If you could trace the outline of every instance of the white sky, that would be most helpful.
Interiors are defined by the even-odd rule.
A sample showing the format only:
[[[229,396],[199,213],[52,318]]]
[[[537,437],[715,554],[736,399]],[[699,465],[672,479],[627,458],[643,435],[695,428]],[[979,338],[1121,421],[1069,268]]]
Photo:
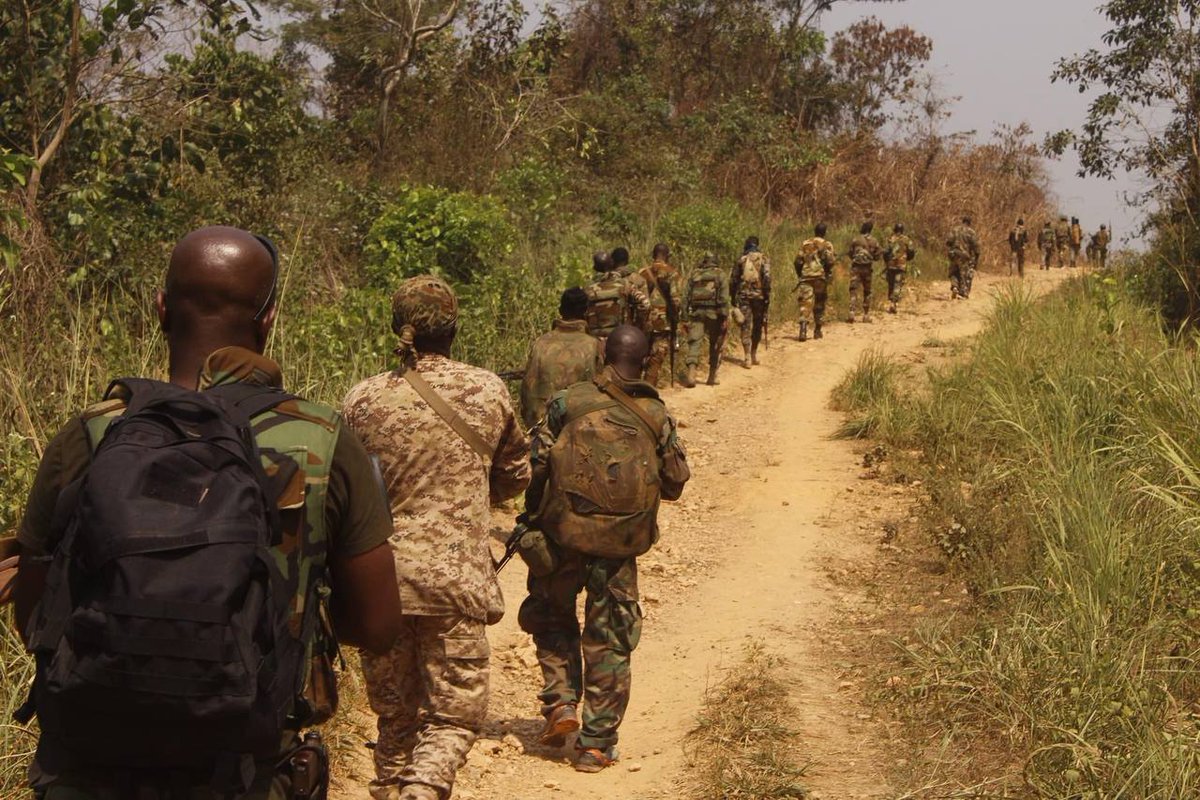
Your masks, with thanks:
[[[979,139],[987,139],[996,125],[1029,122],[1039,145],[1047,132],[1081,127],[1089,99],[1067,84],[1050,82],[1050,75],[1058,59],[1101,45],[1101,36],[1109,27],[1094,0],[907,0],[893,3],[839,2],[822,18],[822,27],[829,35],[866,16],[876,16],[890,26],[906,24],[933,39],[934,51],[929,67],[939,78],[947,95],[960,97],[945,132],[976,130]],[[1079,217],[1086,231],[1111,222],[1120,241],[1134,233],[1141,214],[1126,204],[1122,195],[1138,190],[1137,180],[1124,175],[1113,181],[1077,178],[1078,160],[1069,152],[1062,160],[1047,164],[1063,211]]]

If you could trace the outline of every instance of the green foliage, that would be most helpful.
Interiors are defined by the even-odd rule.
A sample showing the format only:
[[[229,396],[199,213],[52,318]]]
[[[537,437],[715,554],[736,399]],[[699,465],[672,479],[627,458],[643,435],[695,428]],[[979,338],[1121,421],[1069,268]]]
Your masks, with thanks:
[[[503,204],[491,197],[425,186],[403,189],[397,198],[387,205],[371,227],[365,247],[366,273],[375,287],[392,289],[398,280],[422,273],[432,273],[459,283],[470,283],[503,263],[514,250],[517,236]]]
[[[670,211],[660,219],[657,229],[657,237],[668,243],[677,261],[690,264],[698,262],[705,252],[713,252],[722,263],[732,263],[741,252],[741,246],[746,236],[755,234],[743,209],[732,201],[705,200],[684,205]]]
[[[18,243],[11,235],[12,228],[24,228],[27,224],[24,213],[12,198],[10,193],[17,189],[26,185],[28,175],[33,166],[33,160],[0,147],[0,265],[9,270],[16,268],[20,250]],[[0,290],[4,286],[0,282]]]
[[[570,194],[565,173],[555,163],[530,155],[499,175],[497,181],[500,192],[507,205],[521,221],[527,232],[533,238],[545,237],[546,226],[555,219],[563,202]]]

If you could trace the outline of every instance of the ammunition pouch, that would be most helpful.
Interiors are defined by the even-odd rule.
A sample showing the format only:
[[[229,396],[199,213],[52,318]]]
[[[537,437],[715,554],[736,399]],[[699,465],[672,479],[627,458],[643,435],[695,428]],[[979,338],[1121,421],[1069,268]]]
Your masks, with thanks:
[[[530,574],[535,577],[545,577],[554,572],[558,565],[559,561],[553,545],[543,532],[535,528],[531,528],[521,537],[518,547],[517,553],[528,568]]]

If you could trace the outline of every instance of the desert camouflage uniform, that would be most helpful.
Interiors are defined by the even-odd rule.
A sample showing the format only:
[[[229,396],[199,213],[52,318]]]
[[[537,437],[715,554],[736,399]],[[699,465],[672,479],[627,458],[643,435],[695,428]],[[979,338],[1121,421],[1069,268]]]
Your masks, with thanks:
[[[771,278],[770,261],[761,251],[755,250],[742,256],[733,268],[730,280],[730,287],[733,299],[745,319],[740,328],[740,337],[747,366],[755,357],[769,309],[771,288]],[[761,281],[757,287],[744,284],[743,277],[745,266],[751,257],[757,258]]]
[[[551,331],[538,338],[531,347],[520,392],[522,420],[527,430],[532,427],[544,416],[546,403],[553,394],[575,383],[591,379],[603,366],[603,353],[597,339],[586,332],[586,323],[582,320],[556,320]]]
[[[801,325],[811,322],[815,330],[821,328],[828,295],[828,286],[836,260],[836,256],[833,244],[822,237],[813,237],[802,244],[801,253],[795,260],[794,265],[799,283],[797,289]],[[811,251],[815,254],[813,259],[806,259],[803,254]]]
[[[863,321],[868,321],[871,304],[873,274],[873,262],[881,260],[883,255],[881,245],[872,233],[857,235],[851,242],[849,248],[850,262],[850,321],[854,322],[856,313],[861,313]]]
[[[915,245],[910,237],[902,233],[897,233],[890,236],[885,253],[885,273],[888,286],[888,298],[893,314],[902,295],[907,275],[908,263],[916,257]]]
[[[650,339],[651,349],[649,360],[645,372],[645,380],[657,387],[663,364],[669,364],[670,346],[671,316],[675,316],[677,325],[679,317],[679,305],[682,294],[682,278],[676,268],[663,261],[656,261],[651,265],[646,267],[633,275],[630,279],[631,284],[648,297],[651,305],[642,325],[644,331]],[[669,292],[670,306],[665,294]]]
[[[1042,253],[1042,270],[1049,270],[1051,265],[1055,246],[1055,235],[1049,223],[1046,224],[1039,233],[1038,238],[1038,246]]]
[[[1072,222],[1069,231],[1070,265],[1073,268],[1077,267],[1081,251],[1083,240],[1083,232],[1081,227],[1078,222]]]
[[[1062,268],[1066,266],[1067,262],[1067,256],[1070,239],[1070,226],[1068,221],[1063,217],[1054,228],[1056,263],[1057,267]]]
[[[1026,249],[1028,242],[1028,233],[1023,225],[1018,224],[1011,229],[1008,238],[1013,262],[1020,277],[1023,278],[1025,273]],[[1010,265],[1010,276],[1012,273],[1012,265]]]
[[[586,315],[587,332],[604,342],[613,329],[622,324],[631,324],[643,327],[651,308],[650,299],[632,281],[614,270],[602,273],[584,289],[588,296],[588,307]]]
[[[547,718],[559,705],[583,705],[577,748],[605,750],[618,742],[618,729],[629,703],[631,683],[630,656],[639,643],[643,613],[639,604],[636,559],[595,558],[551,542],[559,564],[550,576],[528,578],[529,593],[519,612],[519,626],[533,636],[545,685],[539,696]],[[663,421],[659,439],[661,495],[665,500],[677,500],[690,476],[674,420],[667,413],[655,389],[644,381],[624,381],[609,367],[605,372],[652,416]],[[533,432],[532,458],[533,476],[527,496],[527,508],[540,508],[549,478],[549,451],[567,423],[568,392],[586,399],[572,401],[574,405],[583,405],[591,393],[606,398],[590,381],[559,393],[549,402],[546,418]],[[576,598],[580,591],[586,592],[582,632],[576,613]],[[673,450],[674,459],[661,458]],[[639,426],[638,435],[649,435]]]
[[[487,542],[491,504],[519,495],[529,481],[528,441],[513,412],[506,385],[494,373],[427,352],[409,364],[488,446],[494,456],[483,460],[417,393],[398,370],[371,377],[352,389],[344,402],[345,420],[378,459],[390,502],[393,524],[392,545],[406,630],[395,647],[385,655],[361,654],[369,701],[378,718],[379,737],[374,756],[377,778],[371,785],[372,796],[385,797],[398,787],[411,787],[400,794],[406,800],[412,791],[435,792],[444,800],[486,717],[490,653],[484,627],[503,616],[503,602]],[[439,326],[415,318],[412,306],[404,306],[410,327],[427,334],[457,324],[457,302]],[[394,303],[415,284],[411,297],[424,290],[451,292],[436,279],[426,277],[405,281]]]
[[[1096,233],[1094,238],[1096,258],[1101,269],[1107,268],[1107,261],[1108,247],[1111,241],[1111,235],[1107,228],[1103,228]]]
[[[688,348],[685,365],[690,369],[699,366],[703,342],[707,337],[709,345],[709,380],[715,381],[728,328],[729,296],[727,277],[713,257],[700,266],[689,278],[684,299],[684,306],[688,321]],[[705,287],[704,291],[696,292],[699,286]],[[698,299],[697,294],[705,295],[704,299]]]
[[[974,273],[980,256],[980,247],[976,232],[968,225],[964,223],[957,226],[952,232],[947,242],[950,265],[949,274],[951,285],[951,297],[969,298],[972,289]]]

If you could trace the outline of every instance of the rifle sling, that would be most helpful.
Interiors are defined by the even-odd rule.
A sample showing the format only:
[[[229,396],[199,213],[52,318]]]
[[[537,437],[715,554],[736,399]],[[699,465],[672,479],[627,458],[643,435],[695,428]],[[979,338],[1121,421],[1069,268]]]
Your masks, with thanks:
[[[654,438],[656,446],[662,430],[657,427],[656,421],[611,379],[605,374],[592,379],[596,386],[606,395],[632,413],[639,419]]]
[[[454,431],[466,443],[484,460],[485,464],[490,463],[494,454],[492,450],[479,434],[468,425],[454,409],[449,406],[446,402],[415,369],[410,368],[403,371],[403,376],[417,393]]]

